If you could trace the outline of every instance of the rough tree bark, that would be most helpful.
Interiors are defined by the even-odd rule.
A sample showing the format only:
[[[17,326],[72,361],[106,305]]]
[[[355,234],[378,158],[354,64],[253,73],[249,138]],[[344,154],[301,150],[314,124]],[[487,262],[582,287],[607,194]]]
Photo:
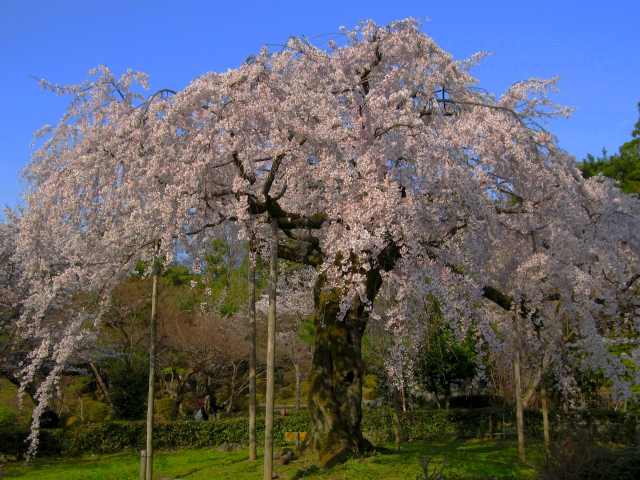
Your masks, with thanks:
[[[361,341],[366,325],[366,314],[363,304],[358,298],[343,320],[338,320],[339,304],[342,297],[341,292],[335,290],[323,291],[327,277],[321,276],[317,281],[314,292],[316,337],[312,366],[308,379],[309,385],[308,397],[311,420],[309,433],[302,445],[302,451],[312,449],[320,454],[321,464],[328,468],[343,461],[353,453],[361,454],[370,449],[372,445],[363,437],[361,429],[362,407],[362,382],[364,373],[361,349]]]
[[[372,448],[371,443],[363,437],[361,428],[362,412],[362,385],[364,374],[361,345],[368,318],[365,302],[357,295],[343,319],[339,320],[340,306],[344,293],[340,288],[327,289],[328,283],[326,275],[322,274],[317,279],[314,292],[316,338],[311,370],[308,379],[309,386],[308,399],[311,419],[308,435],[300,448],[301,452],[312,450],[319,454],[321,465],[328,468],[343,462],[354,453],[360,455]],[[398,247],[391,244],[379,255],[376,266],[366,271],[366,296],[372,302],[382,285],[381,270],[391,270],[400,256]],[[353,266],[357,264],[356,259],[351,259]]]

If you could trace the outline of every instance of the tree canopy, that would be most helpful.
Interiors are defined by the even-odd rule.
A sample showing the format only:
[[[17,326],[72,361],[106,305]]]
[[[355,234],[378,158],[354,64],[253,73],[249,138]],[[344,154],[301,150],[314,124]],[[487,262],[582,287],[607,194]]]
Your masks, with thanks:
[[[527,320],[545,317],[571,326],[579,339],[580,361],[606,370],[623,396],[630,386],[616,374],[625,368],[606,350],[602,335],[632,317],[640,250],[639,200],[620,194],[611,182],[582,178],[569,157],[557,147],[554,136],[541,126],[546,119],[571,113],[547,98],[558,79],[517,82],[499,97],[481,91],[469,71],[484,55],[457,62],[409,19],[381,27],[368,20],[344,34],[343,46],[331,41],[326,51],[294,36],[280,52],[262,51],[233,71],[203,74],[181,92],[163,90],[146,98],[132,87],[137,80],[145,88],[147,75],[129,72],[118,79],[104,66],[90,73],[95,79],[73,87],[50,87],[73,97],[69,111],[55,128],[44,129],[46,140],[26,169],[28,210],[22,217],[18,248],[30,291],[20,324],[42,342],[25,371],[28,379],[45,356],[58,361],[57,375],[76,348],[86,345],[108,302],[110,290],[142,259],[150,259],[149,245],[159,238],[164,256],[171,259],[179,245],[188,245],[194,255],[202,254],[212,226],[233,221],[262,239],[268,237],[267,223],[275,218],[280,232],[278,257],[314,268],[315,351],[309,381],[309,407],[313,419],[305,446],[319,451],[324,465],[369,447],[360,430],[363,366],[360,343],[382,282],[395,284],[394,306],[388,314],[387,328],[403,347],[420,344],[425,334],[414,298],[435,297],[451,331],[461,339],[473,324],[479,338],[495,349],[502,348],[494,330],[512,324],[512,316]],[[49,320],[57,309],[65,309],[68,320],[60,323]],[[84,291],[86,302],[70,307],[70,298]]]

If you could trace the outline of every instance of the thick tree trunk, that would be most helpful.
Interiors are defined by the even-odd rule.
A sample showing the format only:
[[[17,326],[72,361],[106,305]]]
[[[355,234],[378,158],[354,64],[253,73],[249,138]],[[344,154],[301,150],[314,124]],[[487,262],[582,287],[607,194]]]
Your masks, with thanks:
[[[372,448],[371,443],[363,437],[361,429],[362,411],[362,384],[364,373],[361,348],[362,338],[368,319],[368,313],[361,298],[357,294],[344,318],[340,318],[340,301],[344,299],[344,289],[328,289],[326,273],[318,276],[314,290],[314,319],[316,331],[315,348],[309,378],[308,402],[311,419],[307,436],[300,447],[301,454],[311,450],[319,453],[321,465],[326,468],[343,462],[353,454],[361,454]],[[366,269],[358,266],[360,262],[356,256],[351,253],[350,258],[354,271],[366,277],[366,298],[372,303],[382,284],[381,270],[391,271],[400,257],[400,248],[391,242]],[[283,259],[318,266],[323,255],[310,242],[308,248],[291,248],[281,244],[278,248],[278,255]]]
[[[343,462],[352,454],[361,454],[372,448],[371,443],[363,437],[361,429],[362,409],[362,383],[364,372],[361,350],[361,343],[366,324],[367,313],[358,297],[342,321],[338,319],[340,307],[341,291],[335,289],[328,291],[323,289],[326,283],[326,276],[320,276],[314,290],[316,338],[312,366],[309,376],[309,388],[308,397],[311,420],[308,436],[300,447],[302,451],[314,450],[319,453],[321,465],[327,468]]]

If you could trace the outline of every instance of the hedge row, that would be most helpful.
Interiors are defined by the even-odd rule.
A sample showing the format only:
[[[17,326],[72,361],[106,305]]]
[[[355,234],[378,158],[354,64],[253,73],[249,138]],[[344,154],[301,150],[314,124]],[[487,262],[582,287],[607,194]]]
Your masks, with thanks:
[[[146,423],[142,421],[112,421],[112,422],[75,424],[65,429],[41,429],[38,451],[38,456],[77,456],[87,453],[112,453],[130,450],[137,451],[145,449],[146,443]],[[154,428],[154,446],[161,449],[198,448],[217,446],[225,442],[248,443],[248,417],[238,417],[219,420],[199,421],[192,420],[169,422],[156,422]],[[28,446],[26,442],[29,432],[27,428],[0,429],[0,454],[20,457],[25,455]],[[274,423],[274,440],[277,447],[285,446],[284,432],[289,431],[307,431],[309,418],[306,410],[280,417],[276,417]],[[256,426],[258,444],[264,443],[264,417],[257,419]]]
[[[479,409],[422,410],[403,413],[401,419],[402,436],[405,441],[423,441],[445,436],[480,438],[493,434],[515,435],[515,416],[513,410],[483,408]],[[108,453],[144,449],[146,429],[144,421],[77,424],[65,429],[42,430],[38,455],[47,456],[75,456],[91,452]],[[154,446],[164,449],[213,447],[225,442],[248,443],[248,420],[245,416],[227,419],[204,421],[184,421],[156,423],[154,431]],[[550,416],[551,431],[585,429],[600,440],[621,443],[633,443],[636,438],[636,417],[629,417],[621,412],[593,412],[552,412]],[[393,410],[385,408],[364,411],[362,427],[363,433],[374,443],[394,440]],[[309,419],[308,411],[290,411],[285,417],[276,417],[274,425],[274,441],[278,447],[285,445],[284,435],[285,431],[307,431]],[[26,452],[28,429],[0,429],[0,454],[21,456]],[[527,437],[542,438],[542,416],[539,411],[529,410],[524,413]],[[257,420],[257,437],[259,444],[264,438],[264,417]]]
[[[483,438],[489,436],[516,435],[516,418],[514,409],[484,408],[476,409],[422,410],[402,413],[400,420],[403,439],[407,441],[423,441],[446,436],[455,436],[465,438]],[[549,416],[550,430],[553,435],[563,431],[587,430],[595,439],[607,442],[630,443],[636,442],[636,418],[619,411],[576,411],[572,412],[552,411]],[[372,442],[393,441],[395,435],[393,413],[392,409],[377,409],[374,414],[364,411],[362,430]],[[527,437],[543,439],[543,423],[541,410],[525,410],[525,429]]]

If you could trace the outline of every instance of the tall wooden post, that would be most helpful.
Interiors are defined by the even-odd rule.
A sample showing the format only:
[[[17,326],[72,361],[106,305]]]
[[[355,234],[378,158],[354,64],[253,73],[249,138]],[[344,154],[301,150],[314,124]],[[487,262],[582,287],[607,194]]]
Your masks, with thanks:
[[[543,419],[543,430],[545,445],[546,449],[548,450],[550,442],[549,426],[548,413],[547,395],[546,386],[546,373],[544,369],[544,355],[541,361],[541,378],[540,385],[541,393],[541,403]],[[538,342],[541,342],[540,328],[536,328],[536,333]]]
[[[525,449],[524,422],[523,405],[521,378],[521,368],[520,364],[521,360],[520,343],[520,338],[516,335],[514,358],[514,366],[516,407],[517,427],[517,431],[519,447],[519,455],[522,462],[526,462]]]
[[[549,421],[548,414],[547,392],[546,389],[546,373],[543,371],[541,381],[541,399],[543,419],[543,429],[545,445],[548,450],[550,443]]]
[[[147,451],[143,450],[140,453],[140,472],[139,479],[142,480],[146,480],[146,452]]]
[[[146,480],[152,480],[153,470],[153,423],[155,390],[155,371],[156,349],[157,302],[158,286],[159,262],[158,263],[159,240],[155,240],[154,245],[153,276],[151,314],[150,339],[149,379],[148,396],[148,401],[146,433]]]
[[[254,239],[252,234],[250,242],[249,273],[249,460],[254,462],[257,458],[256,447],[256,347],[256,324],[255,301],[255,256]]]
[[[294,366],[296,378],[296,393],[295,408],[296,410],[300,410],[301,393],[301,379],[302,381],[301,374],[300,365],[297,359],[294,365]]]
[[[273,451],[274,445],[273,438],[274,416],[274,393],[275,371],[275,338],[276,316],[276,295],[277,273],[278,224],[276,219],[272,219],[271,223],[272,227],[272,240],[270,266],[269,289],[268,326],[267,351],[267,380],[266,403],[265,428],[264,480],[271,480],[273,477]]]
[[[400,414],[399,397],[398,393],[398,389],[395,385],[393,388],[394,418],[395,436],[395,450],[399,451],[401,447],[401,435]]]

